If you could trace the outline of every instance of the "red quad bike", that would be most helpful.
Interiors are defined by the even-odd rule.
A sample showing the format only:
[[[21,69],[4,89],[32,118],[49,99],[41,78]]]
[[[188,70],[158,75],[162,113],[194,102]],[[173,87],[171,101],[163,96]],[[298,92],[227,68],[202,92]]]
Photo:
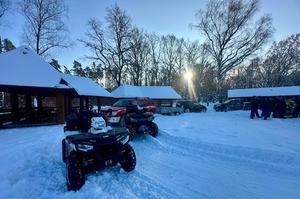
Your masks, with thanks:
[[[107,112],[108,123],[112,126],[126,126],[131,133],[132,136],[136,134],[143,134],[147,133],[154,137],[158,136],[158,128],[157,124],[153,122],[154,118],[154,114],[156,110],[156,108],[150,100],[146,98],[137,98],[135,99],[122,99],[118,101],[112,106],[111,110]]]

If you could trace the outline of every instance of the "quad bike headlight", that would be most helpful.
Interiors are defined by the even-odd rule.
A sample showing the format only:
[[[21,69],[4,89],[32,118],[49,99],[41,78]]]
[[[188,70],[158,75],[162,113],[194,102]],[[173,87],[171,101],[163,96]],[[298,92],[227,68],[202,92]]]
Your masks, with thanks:
[[[78,150],[86,152],[93,149],[93,145],[85,144],[78,144],[77,147]]]

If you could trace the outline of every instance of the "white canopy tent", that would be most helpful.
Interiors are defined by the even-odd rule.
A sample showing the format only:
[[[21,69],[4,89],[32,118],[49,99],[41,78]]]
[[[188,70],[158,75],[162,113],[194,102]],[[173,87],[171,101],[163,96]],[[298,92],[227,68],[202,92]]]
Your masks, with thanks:
[[[277,87],[259,88],[239,89],[232,89],[228,90],[228,98],[234,98],[251,97],[256,96],[263,97],[282,96],[300,96],[300,86],[291,86],[287,87]]]

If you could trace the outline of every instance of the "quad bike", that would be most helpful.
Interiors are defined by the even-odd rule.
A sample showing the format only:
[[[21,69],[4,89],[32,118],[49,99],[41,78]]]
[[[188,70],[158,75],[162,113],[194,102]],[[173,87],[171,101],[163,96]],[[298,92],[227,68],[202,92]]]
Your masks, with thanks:
[[[157,124],[153,122],[154,118],[154,117],[153,113],[147,112],[144,109],[137,106],[135,109],[130,109],[125,116],[125,124],[129,131],[132,133],[131,136],[138,134],[148,133],[150,135],[154,137],[156,137],[158,134],[158,128]]]
[[[110,166],[114,166],[120,163],[121,167],[127,172],[134,170],[136,163],[136,157],[133,148],[128,144],[130,135],[127,129],[123,127],[116,127],[112,128],[106,125],[106,122],[101,115],[94,114],[90,112],[83,112],[70,115],[66,118],[66,126],[63,128],[66,136],[62,141],[62,158],[66,165],[66,173],[67,189],[75,191],[79,190],[85,184],[85,177],[87,173],[103,169]]]

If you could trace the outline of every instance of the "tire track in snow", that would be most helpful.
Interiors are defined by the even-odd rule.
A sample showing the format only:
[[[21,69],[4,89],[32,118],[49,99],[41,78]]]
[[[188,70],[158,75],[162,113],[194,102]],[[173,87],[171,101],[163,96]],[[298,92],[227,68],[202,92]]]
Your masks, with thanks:
[[[177,193],[163,185],[154,180],[150,177],[145,175],[140,171],[135,171],[128,173],[122,171],[121,167],[117,167],[106,169],[102,171],[97,172],[97,174],[93,173],[87,177],[87,181],[82,190],[87,190],[93,187],[102,189],[102,191],[110,196],[110,198],[120,198],[120,193],[125,193],[121,196],[124,198],[181,198]]]
[[[263,169],[263,171],[271,171],[283,173],[288,174],[286,175],[300,176],[300,159],[293,154],[280,152],[246,147],[225,145],[221,144],[208,143],[200,141],[196,141],[188,138],[175,136],[169,134],[168,132],[160,130],[158,138],[159,141],[155,141],[159,148],[164,150],[167,152],[175,153],[183,155],[192,156],[196,158],[203,158],[208,156],[227,161],[237,162],[243,165],[250,167],[254,167],[257,169]]]

